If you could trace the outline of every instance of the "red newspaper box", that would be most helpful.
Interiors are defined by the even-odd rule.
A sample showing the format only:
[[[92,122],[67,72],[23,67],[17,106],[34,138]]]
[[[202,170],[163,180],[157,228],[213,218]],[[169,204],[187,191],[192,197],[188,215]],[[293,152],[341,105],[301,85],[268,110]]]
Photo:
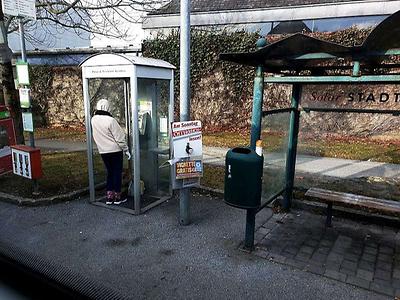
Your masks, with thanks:
[[[10,115],[10,113],[5,106],[0,106],[0,175],[13,171],[12,165],[11,150],[11,146],[16,144],[16,140],[14,126],[13,121]]]
[[[42,175],[41,160],[40,149],[22,145],[11,146],[12,150],[12,155],[13,173],[20,176],[31,179],[39,179]]]

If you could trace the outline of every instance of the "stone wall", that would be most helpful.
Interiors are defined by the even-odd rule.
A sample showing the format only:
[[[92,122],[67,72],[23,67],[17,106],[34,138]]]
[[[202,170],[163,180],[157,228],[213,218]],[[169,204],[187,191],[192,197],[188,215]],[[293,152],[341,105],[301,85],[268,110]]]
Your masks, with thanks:
[[[217,69],[201,79],[195,87],[191,102],[191,112],[192,118],[201,120],[206,131],[219,131],[230,130],[245,131],[249,129],[251,116],[252,106],[253,82],[245,83],[241,97],[234,97],[234,89],[224,77],[222,72]],[[84,111],[82,91],[81,70],[75,67],[56,67],[46,71],[53,74],[52,79],[47,82],[47,88],[33,86],[33,98],[36,110],[36,118],[44,124],[51,126],[82,126],[84,122]],[[361,85],[357,86],[335,85],[325,85],[323,86],[306,86],[303,90],[302,106],[340,107],[400,110],[400,90],[394,85]],[[400,125],[400,117],[388,115],[369,114],[319,113],[302,113],[301,124],[301,132],[320,133],[334,133],[345,135],[398,134],[398,129]],[[290,86],[267,84],[265,88],[264,97],[264,110],[289,107],[291,90]],[[179,111],[179,98],[177,94],[175,108]],[[351,101],[350,93],[352,93],[353,102]],[[359,93],[363,93],[360,98]]]
[[[32,96],[36,121],[43,125],[52,126],[61,126],[65,127],[72,126],[76,127],[84,125],[84,110],[81,75],[81,70],[76,67],[54,67],[45,69],[52,74],[45,82],[41,80],[47,74],[36,73],[36,76],[42,76],[37,80],[35,85],[35,72],[33,72]],[[43,86],[38,86],[40,84]]]

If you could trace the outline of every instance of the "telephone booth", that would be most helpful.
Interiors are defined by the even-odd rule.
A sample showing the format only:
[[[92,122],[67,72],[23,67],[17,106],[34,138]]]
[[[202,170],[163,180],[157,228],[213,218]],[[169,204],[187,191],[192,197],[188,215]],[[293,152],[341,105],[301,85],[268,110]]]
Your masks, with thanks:
[[[82,71],[87,144],[90,203],[136,214],[140,214],[170,198],[172,194],[171,183],[171,174],[168,162],[170,158],[170,125],[173,121],[174,107],[173,80],[175,67],[165,61],[135,56],[130,54],[116,54],[109,53],[93,55],[81,63]],[[111,113],[126,131],[128,147],[132,157],[124,166],[129,171],[125,176],[124,184],[128,201],[118,206],[105,204],[103,194],[96,193],[97,184],[104,178],[97,169],[104,168],[95,153],[90,120],[93,115],[97,101],[103,98],[109,99],[111,106]]]
[[[5,106],[0,106],[0,175],[13,171],[12,165],[11,146],[16,144],[16,139],[13,121],[11,117],[10,113]]]

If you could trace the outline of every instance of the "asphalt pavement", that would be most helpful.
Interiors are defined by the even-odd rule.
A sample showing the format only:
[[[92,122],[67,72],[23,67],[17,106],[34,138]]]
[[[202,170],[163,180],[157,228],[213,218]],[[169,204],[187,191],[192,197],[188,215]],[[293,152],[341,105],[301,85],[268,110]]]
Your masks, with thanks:
[[[244,211],[227,206],[221,199],[207,195],[195,195],[191,202],[191,226],[180,226],[178,221],[179,203],[173,199],[139,216],[135,216],[88,204],[86,200],[75,201],[40,207],[20,207],[5,203],[0,203],[0,244],[20,249],[41,257],[53,264],[65,266],[76,273],[120,292],[132,298],[155,299],[385,299],[384,296],[344,283],[265,260],[239,250],[239,245],[244,237],[245,215]],[[257,217],[257,224],[261,226],[273,213],[268,209],[264,209]]]

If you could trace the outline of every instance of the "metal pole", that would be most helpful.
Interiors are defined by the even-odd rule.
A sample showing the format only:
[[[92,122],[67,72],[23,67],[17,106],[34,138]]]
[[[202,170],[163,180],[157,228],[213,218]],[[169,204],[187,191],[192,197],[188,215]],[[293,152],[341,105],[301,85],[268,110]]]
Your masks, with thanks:
[[[291,112],[290,117],[288,148],[287,160],[286,165],[286,188],[285,192],[283,205],[284,209],[289,210],[292,202],[294,181],[297,147],[299,126],[300,112],[298,111],[298,107],[301,95],[301,84],[294,84],[293,87],[291,103],[291,107],[295,109],[295,110]]]
[[[353,69],[352,74],[353,77],[359,77],[360,75],[360,62],[358,61],[354,61]]]
[[[168,121],[168,132],[170,133],[172,132],[171,127],[172,122],[174,122],[174,93],[174,72],[175,71],[171,70],[171,78],[169,84],[169,100]],[[172,182],[174,173],[173,168],[173,166],[171,166],[170,171],[170,177],[169,192],[171,196],[173,193]],[[170,137],[169,140],[169,146],[171,150],[170,150],[168,159],[172,159],[172,152],[173,146],[172,141],[172,137]]]
[[[86,137],[87,145],[87,154],[88,168],[89,190],[89,196],[90,194],[89,202],[93,203],[96,201],[95,196],[94,170],[93,157],[93,143],[92,139],[91,120],[90,96],[89,93],[89,80],[83,76],[83,84],[84,98],[85,120]],[[85,74],[85,70],[83,70],[82,74]]]
[[[132,130],[133,130],[132,134],[133,156],[131,159],[133,159],[133,172],[134,198],[134,211],[137,216],[141,213],[141,204],[140,181],[140,152],[138,120],[138,100],[137,102],[138,94],[138,87],[136,73],[136,68],[135,66],[134,71],[135,76],[130,77],[131,95],[130,100],[131,98],[132,118],[133,125]]]
[[[24,32],[23,18],[19,18],[19,25],[20,37],[21,55],[22,61],[27,62],[26,51],[25,39]],[[34,134],[33,132],[29,132],[30,145],[31,147],[35,147]],[[28,109],[28,112],[32,113],[32,108]]]
[[[19,25],[20,37],[21,55],[22,61],[27,62],[26,51],[25,39],[24,30],[23,18],[19,18]],[[35,147],[34,132],[29,132],[29,136],[30,146],[34,148]],[[37,180],[35,178],[33,181],[33,193],[36,194],[38,193],[38,189],[39,189]],[[33,108],[30,108],[26,111],[28,112],[32,114],[33,114],[32,109]]]
[[[257,211],[256,209],[247,209],[246,214],[246,220],[245,239],[244,248],[250,251],[254,249],[254,243],[255,223],[255,219]]]
[[[250,148],[255,151],[256,145],[256,141],[260,139],[261,133],[262,111],[263,102],[264,82],[264,69],[261,65],[256,68],[256,74],[254,79],[253,100],[252,118],[251,127],[251,133]],[[248,209],[246,213],[245,247],[245,248],[249,250],[253,250],[254,246],[255,219],[257,211],[256,209]],[[265,46],[266,46],[266,40],[262,38],[257,41],[257,50]]]
[[[256,141],[260,139],[261,132],[262,110],[263,101],[264,79],[264,71],[262,66],[258,66],[256,70],[256,75],[254,80],[253,99],[252,117],[251,128],[251,138],[250,145],[251,149],[255,150],[256,145]]]
[[[20,39],[21,51],[21,55],[22,61],[26,62],[27,61],[26,56],[26,49],[24,33],[23,18],[19,18],[19,23]]]
[[[190,0],[181,0],[180,3],[181,15],[180,38],[180,121],[189,121],[190,117]],[[181,225],[188,225],[190,222],[190,188],[184,188],[180,190],[180,217],[179,221]]]

